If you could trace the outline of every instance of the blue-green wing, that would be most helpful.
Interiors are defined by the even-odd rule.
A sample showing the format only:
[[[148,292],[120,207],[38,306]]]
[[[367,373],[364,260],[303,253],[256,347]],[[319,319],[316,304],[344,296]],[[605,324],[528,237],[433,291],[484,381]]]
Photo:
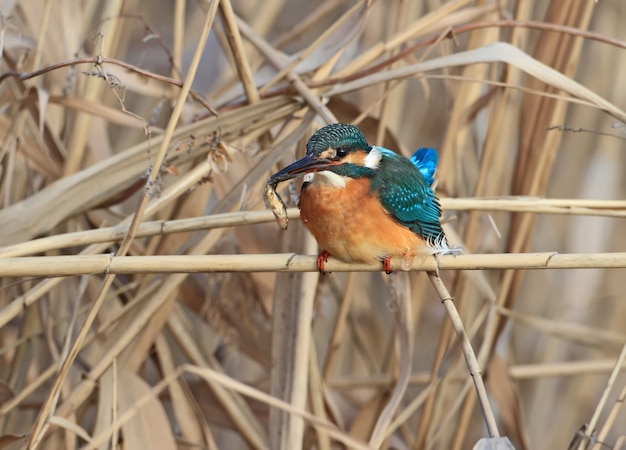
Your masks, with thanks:
[[[380,163],[376,174],[372,180],[372,189],[379,192],[381,203],[388,213],[404,226],[410,229],[430,243],[440,242],[443,237],[443,231],[440,224],[441,210],[440,203],[434,192],[416,165],[409,160],[389,150],[377,147],[384,155]],[[391,183],[384,182],[390,179]]]

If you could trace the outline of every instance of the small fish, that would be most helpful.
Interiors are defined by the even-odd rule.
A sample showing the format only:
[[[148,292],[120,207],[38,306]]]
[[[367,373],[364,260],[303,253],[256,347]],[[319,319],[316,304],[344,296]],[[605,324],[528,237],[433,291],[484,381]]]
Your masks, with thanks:
[[[265,187],[265,200],[267,205],[272,211],[276,218],[277,222],[282,230],[286,230],[288,226],[288,218],[287,213],[286,206],[282,199],[276,191],[276,187],[277,183],[270,181],[269,180]]]

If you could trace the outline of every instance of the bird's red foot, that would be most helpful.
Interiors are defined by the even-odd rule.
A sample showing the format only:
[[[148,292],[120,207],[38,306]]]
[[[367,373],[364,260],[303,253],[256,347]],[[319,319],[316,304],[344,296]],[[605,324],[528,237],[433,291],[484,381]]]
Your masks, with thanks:
[[[391,261],[389,257],[385,257],[382,262],[383,268],[383,269],[387,275],[388,273],[388,275],[392,273],[391,266]]]
[[[319,254],[317,258],[317,267],[320,273],[324,274],[326,273],[324,267],[325,263],[327,262],[330,255],[327,251],[323,250],[319,253]]]

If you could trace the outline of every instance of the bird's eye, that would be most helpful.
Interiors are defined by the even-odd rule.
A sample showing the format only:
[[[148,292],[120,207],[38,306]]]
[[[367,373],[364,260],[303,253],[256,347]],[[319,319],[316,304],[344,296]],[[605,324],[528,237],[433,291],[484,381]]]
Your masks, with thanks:
[[[346,146],[336,147],[336,153],[337,157],[341,158],[345,157],[348,153],[348,149]]]

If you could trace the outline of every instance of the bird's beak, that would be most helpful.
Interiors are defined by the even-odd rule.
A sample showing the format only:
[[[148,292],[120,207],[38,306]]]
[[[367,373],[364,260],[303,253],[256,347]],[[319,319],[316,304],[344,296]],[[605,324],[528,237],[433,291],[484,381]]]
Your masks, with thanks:
[[[330,167],[339,163],[335,161],[316,157],[312,155],[307,155],[300,159],[271,176],[267,183],[275,185],[279,183],[296,177],[303,174],[326,170]]]

